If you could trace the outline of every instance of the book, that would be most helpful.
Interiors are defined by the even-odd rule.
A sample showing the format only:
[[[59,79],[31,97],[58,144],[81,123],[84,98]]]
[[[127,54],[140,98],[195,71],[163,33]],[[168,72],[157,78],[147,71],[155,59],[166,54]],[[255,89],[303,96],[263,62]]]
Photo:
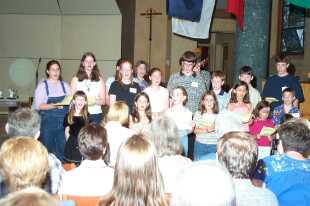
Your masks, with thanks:
[[[263,128],[261,130],[260,135],[263,136],[270,136],[277,130],[275,128],[263,126]]]
[[[69,95],[67,96],[60,102],[53,105],[62,106],[66,106],[70,105],[71,102],[73,97],[72,95]],[[92,106],[96,104],[96,98],[93,96],[87,96],[87,98],[88,106]]]

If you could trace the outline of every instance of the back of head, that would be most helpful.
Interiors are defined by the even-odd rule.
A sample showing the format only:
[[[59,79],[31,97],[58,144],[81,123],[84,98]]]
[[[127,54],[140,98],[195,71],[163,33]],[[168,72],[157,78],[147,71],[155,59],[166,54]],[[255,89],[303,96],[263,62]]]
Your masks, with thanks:
[[[155,146],[152,143],[140,134],[141,135],[134,135],[122,144],[119,149],[115,167],[114,182],[112,192],[115,199],[115,205],[137,205],[146,206],[165,205],[164,196],[164,188],[161,176],[157,163]]]
[[[83,127],[80,131],[78,137],[78,143],[80,152],[84,159],[93,160],[97,160],[103,158],[105,158],[107,154],[109,151],[108,150],[107,133],[105,128],[99,125],[97,125],[93,123],[92,123]]]
[[[30,108],[20,108],[10,114],[8,118],[8,121],[6,127],[6,131],[8,135],[8,136],[12,137],[17,136],[27,136],[34,137],[38,136],[39,130],[40,132],[40,127],[41,119],[39,115],[35,110],[31,110]]]
[[[151,122],[150,130],[148,135],[154,144],[156,148],[157,152],[157,156],[160,157],[167,155],[174,155],[181,154],[182,152],[182,148],[179,137],[177,127],[174,121],[170,118],[164,115],[162,115]]]
[[[49,166],[48,161],[48,153],[45,147],[38,141],[31,137],[18,137],[14,138],[11,138],[5,141],[2,145],[0,151],[0,167],[2,170],[5,180],[8,185],[10,191],[16,191],[29,186],[35,186],[40,187],[45,179],[48,171]]]
[[[3,206],[57,206],[59,205],[57,201],[50,195],[46,192],[39,188],[34,187],[30,187],[25,189],[11,193],[6,197],[4,199],[0,200],[0,205]]]
[[[235,206],[235,196],[234,185],[232,179],[230,175],[224,167],[214,161],[193,162],[192,166],[188,168],[179,174],[178,179],[178,186],[172,194],[172,206],[204,206],[208,205],[217,206]]]
[[[305,156],[305,154],[310,147],[310,130],[308,126],[301,120],[291,119],[293,120],[289,120],[281,125],[277,130],[283,147],[284,152],[293,151],[297,152]]]
[[[117,101],[111,105],[110,106],[107,116],[107,122],[111,121],[115,121],[120,123],[124,126],[127,126],[129,122],[129,109],[126,103],[122,101]]]
[[[224,135],[218,142],[217,151],[218,159],[228,170],[234,178],[247,179],[255,168],[257,160],[258,152],[256,141],[253,136],[246,132],[229,132]]]

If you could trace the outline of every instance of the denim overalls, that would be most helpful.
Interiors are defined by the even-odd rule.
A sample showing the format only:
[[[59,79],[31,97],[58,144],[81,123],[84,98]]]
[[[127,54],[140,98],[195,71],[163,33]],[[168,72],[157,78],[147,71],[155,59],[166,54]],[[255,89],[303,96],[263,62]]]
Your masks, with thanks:
[[[63,161],[64,157],[64,148],[66,140],[65,139],[65,135],[63,123],[64,123],[64,118],[68,110],[65,106],[63,109],[40,110],[40,114],[42,119],[41,123],[40,138],[41,142],[45,145],[48,150],[49,153],[51,153],[55,154],[57,158],[61,161]],[[48,99],[46,104],[54,103],[58,103],[62,101],[67,93],[66,92],[65,87],[63,81],[61,81],[61,85],[64,93],[64,96],[53,97],[49,97],[49,90],[48,85],[46,79],[44,82]]]

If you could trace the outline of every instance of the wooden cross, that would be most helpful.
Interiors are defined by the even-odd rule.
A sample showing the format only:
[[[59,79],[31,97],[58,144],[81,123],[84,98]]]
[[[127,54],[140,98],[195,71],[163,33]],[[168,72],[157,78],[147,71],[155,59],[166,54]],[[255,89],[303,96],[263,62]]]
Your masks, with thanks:
[[[152,39],[152,19],[154,15],[162,15],[162,13],[161,12],[157,12],[153,9],[152,8],[148,8],[145,13],[142,13],[139,15],[143,16],[147,16],[145,17],[149,19],[149,61],[148,59],[149,63],[149,64],[151,68],[151,55]]]

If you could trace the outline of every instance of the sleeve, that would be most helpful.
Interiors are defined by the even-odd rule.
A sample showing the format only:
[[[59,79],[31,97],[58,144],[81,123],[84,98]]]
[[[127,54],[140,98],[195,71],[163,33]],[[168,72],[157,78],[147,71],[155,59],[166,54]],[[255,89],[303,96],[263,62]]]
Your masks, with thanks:
[[[199,118],[200,120],[199,115],[199,111],[196,111],[193,118],[193,122],[196,124],[199,124]]]
[[[109,95],[116,95],[118,90],[117,83],[117,81],[114,81],[111,85],[109,91]]]
[[[296,98],[297,98],[299,102],[303,102],[304,101],[304,97],[302,88],[300,84],[300,83],[297,78],[294,77],[293,84],[293,88],[295,92]]]
[[[41,82],[37,87],[35,91],[34,97],[35,109],[38,110],[39,110],[39,106],[43,103],[47,103],[47,99],[48,99],[46,92],[45,86],[43,82]]]
[[[64,122],[63,125],[65,129],[68,125],[69,127],[68,118],[68,113],[67,113],[64,118]]]
[[[74,95],[72,94],[71,93],[71,89],[68,83],[64,82],[65,89],[67,94],[66,93],[67,97],[69,95]]]
[[[141,87],[140,88],[139,84],[136,83],[136,86],[135,86],[137,90],[137,94],[142,92]]]
[[[261,96],[261,97],[265,98],[263,97],[270,97],[271,95],[269,91],[271,91],[271,86],[270,79],[268,78],[264,86]]]

